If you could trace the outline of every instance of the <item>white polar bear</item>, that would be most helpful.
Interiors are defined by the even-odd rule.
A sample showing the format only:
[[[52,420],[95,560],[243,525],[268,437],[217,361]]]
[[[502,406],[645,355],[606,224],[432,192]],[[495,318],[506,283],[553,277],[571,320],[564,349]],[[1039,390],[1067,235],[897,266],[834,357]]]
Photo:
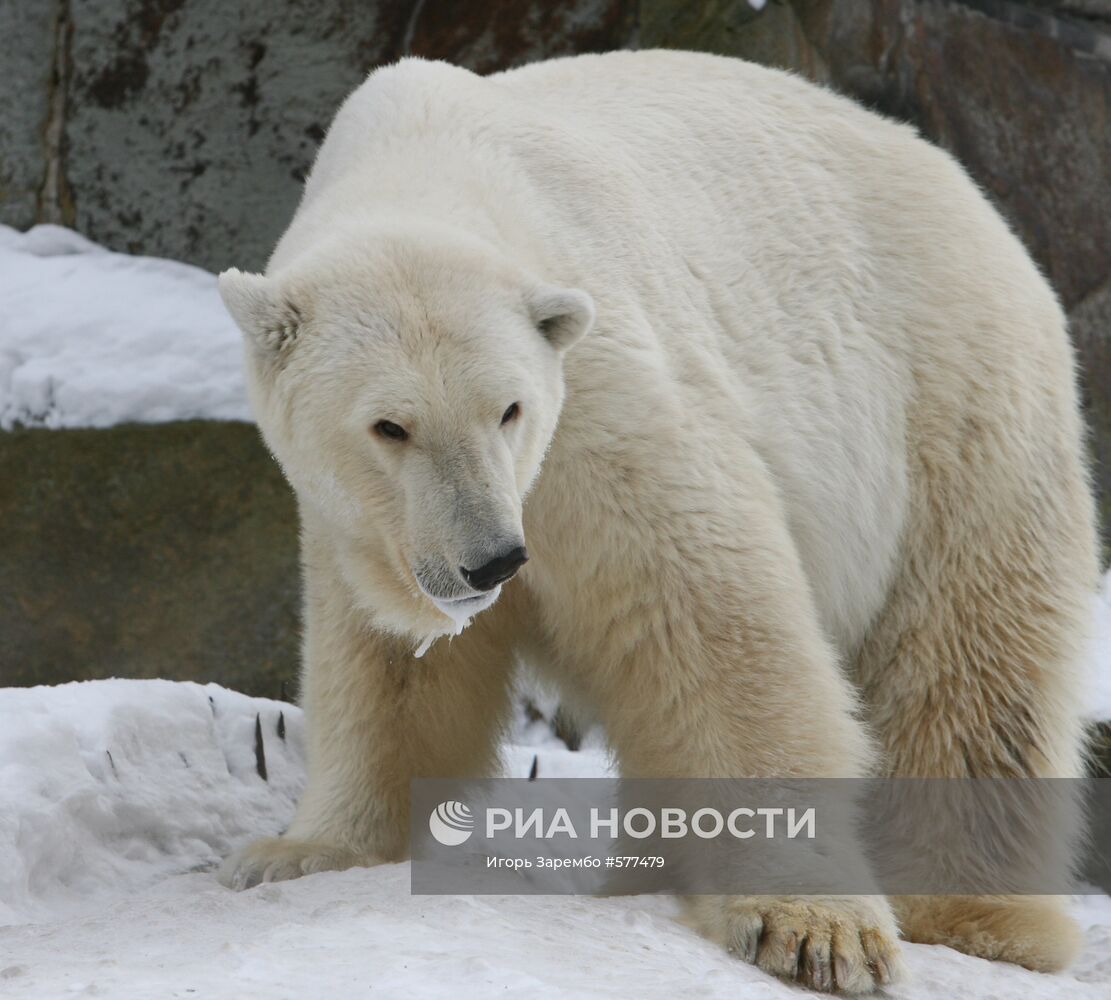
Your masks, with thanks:
[[[310,782],[286,837],[254,843],[226,863],[222,878],[237,887],[406,854],[410,778],[482,775],[493,769],[515,661],[525,655],[602,722],[626,776],[1076,775],[1080,761],[1076,671],[1097,559],[1071,353],[1059,304],[1026,253],[958,165],[910,131],[787,74],[707,55],[644,51],[558,60],[486,78],[443,64],[409,60],[374,73],[341,107],[265,277],[230,271],[220,277],[225,303],[246,334],[254,412],[301,502],[305,589],[304,699],[310,734]],[[847,992],[864,992],[898,974],[897,922],[883,897],[709,897],[691,904],[698,927],[771,972]],[[1077,946],[1077,931],[1056,898],[918,897],[893,901],[906,936],[1049,970],[1063,965]]]

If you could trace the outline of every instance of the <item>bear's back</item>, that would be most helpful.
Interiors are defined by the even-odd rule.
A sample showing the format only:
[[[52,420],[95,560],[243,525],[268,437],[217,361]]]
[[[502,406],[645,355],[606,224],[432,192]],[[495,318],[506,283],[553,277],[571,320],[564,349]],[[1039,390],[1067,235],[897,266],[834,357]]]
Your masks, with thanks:
[[[644,259],[682,258],[702,281],[732,284],[739,275],[778,260],[820,285],[882,264],[886,282],[903,283],[899,296],[921,292],[921,275],[890,264],[911,256],[927,276],[936,263],[946,273],[962,257],[975,270],[988,250],[1020,260],[1026,257],[968,179],[948,155],[918,138],[910,128],[875,115],[840,96],[783,72],[728,58],[683,52],[647,51],[581,56],[538,63],[485,78],[442,62],[408,59],[376,71],[343,103],[319,152],[291,229],[317,234],[335,222],[402,214],[454,221],[469,231],[504,241],[515,259],[556,272],[576,267],[582,275],[607,275],[614,267],[641,271]],[[310,244],[290,233],[282,243]]]

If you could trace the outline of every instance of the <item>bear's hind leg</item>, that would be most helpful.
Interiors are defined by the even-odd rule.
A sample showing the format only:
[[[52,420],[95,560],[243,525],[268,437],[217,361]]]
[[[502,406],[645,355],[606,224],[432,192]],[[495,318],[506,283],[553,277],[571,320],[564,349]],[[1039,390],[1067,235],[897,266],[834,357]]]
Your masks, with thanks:
[[[924,778],[1075,778],[1081,774],[1080,671],[1091,614],[1091,593],[1097,574],[1091,500],[1072,418],[1049,414],[1020,436],[981,415],[964,421],[962,437],[946,439],[939,423],[915,452],[924,496],[907,532],[901,566],[884,608],[864,641],[855,670],[890,776]],[[1059,896],[904,896],[893,900],[904,936],[913,941],[945,944],[976,956],[1006,960],[1040,971],[1060,970],[1079,948],[1080,933]],[[954,830],[939,830],[931,820],[915,850],[931,870],[980,877],[973,847]],[[1067,831],[1046,852],[1045,884],[1067,886],[1073,845]],[[1044,830],[1060,818],[1046,814],[1029,827]],[[1040,856],[1046,845],[1031,844]]]

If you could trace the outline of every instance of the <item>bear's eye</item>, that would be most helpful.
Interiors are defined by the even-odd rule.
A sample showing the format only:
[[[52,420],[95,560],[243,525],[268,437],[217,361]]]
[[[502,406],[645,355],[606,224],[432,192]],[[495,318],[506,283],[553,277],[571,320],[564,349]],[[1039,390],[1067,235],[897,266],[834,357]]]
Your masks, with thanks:
[[[379,435],[390,440],[399,441],[403,441],[407,439],[409,435],[405,429],[391,421],[381,420],[374,425],[374,431]]]
[[[501,419],[501,425],[504,425],[516,419],[520,413],[520,403],[514,402],[504,412]]]

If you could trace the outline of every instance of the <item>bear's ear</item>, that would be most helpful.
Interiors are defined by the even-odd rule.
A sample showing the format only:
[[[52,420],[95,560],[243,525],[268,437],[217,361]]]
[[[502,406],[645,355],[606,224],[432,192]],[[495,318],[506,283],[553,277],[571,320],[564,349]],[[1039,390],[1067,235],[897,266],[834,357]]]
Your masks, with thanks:
[[[564,351],[571,347],[589,331],[595,320],[595,307],[592,299],[585,291],[547,286],[533,291],[529,299],[530,316],[539,330],[556,350]]]
[[[273,280],[258,274],[246,273],[233,268],[220,273],[218,280],[218,287],[225,306],[232,317],[258,350],[266,354],[277,354],[290,346],[300,332],[302,317],[297,307],[280,292]]]

